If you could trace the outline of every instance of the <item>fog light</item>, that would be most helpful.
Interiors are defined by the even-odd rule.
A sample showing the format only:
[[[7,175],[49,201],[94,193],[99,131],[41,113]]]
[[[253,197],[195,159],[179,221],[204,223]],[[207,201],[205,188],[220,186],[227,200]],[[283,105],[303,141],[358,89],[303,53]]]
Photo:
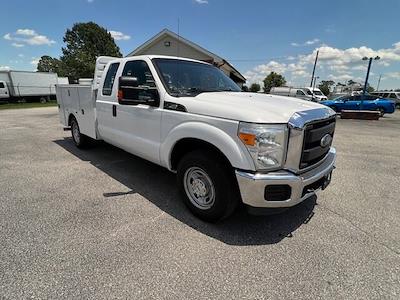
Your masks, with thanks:
[[[265,187],[264,198],[265,200],[270,201],[285,201],[291,198],[291,187],[288,185],[269,185]]]

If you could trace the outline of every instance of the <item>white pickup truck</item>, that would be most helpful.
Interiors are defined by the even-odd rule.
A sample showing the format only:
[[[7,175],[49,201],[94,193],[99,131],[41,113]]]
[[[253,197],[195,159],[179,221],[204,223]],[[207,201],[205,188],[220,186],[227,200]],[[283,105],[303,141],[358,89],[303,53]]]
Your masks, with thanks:
[[[289,97],[242,92],[236,84],[217,68],[207,63],[183,58],[162,56],[137,56],[124,58],[98,57],[96,64],[95,77],[91,86],[83,85],[58,85],[56,89],[61,123],[68,129],[72,129],[72,138],[77,147],[84,147],[91,139],[102,140],[177,173],[177,183],[185,203],[194,214],[207,221],[215,221],[228,216],[233,212],[238,203],[243,202],[251,212],[258,213],[267,210],[292,207],[329,185],[335,164],[336,150],[331,146],[336,122],[334,111],[322,105]]]

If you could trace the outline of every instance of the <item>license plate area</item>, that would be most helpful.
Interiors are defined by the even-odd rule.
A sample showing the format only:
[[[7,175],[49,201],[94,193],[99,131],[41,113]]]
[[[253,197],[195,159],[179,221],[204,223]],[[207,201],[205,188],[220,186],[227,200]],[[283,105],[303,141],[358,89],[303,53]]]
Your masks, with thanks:
[[[314,192],[320,189],[324,190],[329,184],[330,184],[332,176],[332,170],[331,172],[313,183],[304,187],[303,191],[302,196],[306,195],[308,193]]]

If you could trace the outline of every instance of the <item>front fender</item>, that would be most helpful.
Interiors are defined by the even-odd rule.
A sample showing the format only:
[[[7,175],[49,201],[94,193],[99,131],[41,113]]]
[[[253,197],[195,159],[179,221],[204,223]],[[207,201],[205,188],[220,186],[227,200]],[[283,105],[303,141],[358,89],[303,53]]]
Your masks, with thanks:
[[[211,144],[219,149],[226,157],[234,168],[245,170],[255,170],[255,166],[251,157],[246,148],[242,143],[237,136],[237,123],[235,128],[232,124],[223,130],[215,126],[198,121],[188,121],[180,124],[172,129],[165,138],[160,148],[160,156],[161,164],[171,170],[171,157],[173,149],[177,142],[185,138],[192,138],[204,141]]]

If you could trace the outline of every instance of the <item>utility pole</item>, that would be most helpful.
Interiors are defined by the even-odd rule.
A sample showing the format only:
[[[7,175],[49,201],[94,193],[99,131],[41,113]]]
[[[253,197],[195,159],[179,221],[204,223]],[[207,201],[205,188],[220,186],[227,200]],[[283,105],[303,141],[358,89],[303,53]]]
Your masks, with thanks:
[[[379,91],[380,82],[381,80],[382,74],[380,74],[378,81],[377,87],[377,91]]]
[[[362,60],[367,61],[365,60],[369,60],[368,68],[367,71],[366,78],[363,91],[363,96],[365,96],[367,88],[369,76],[371,66],[372,62],[372,60],[378,60],[381,58],[378,56],[374,57],[376,58],[370,57],[371,58],[365,57],[363,57]]]
[[[370,56],[369,61],[366,77],[364,86],[363,91],[363,97],[364,99],[367,89],[368,82],[370,70],[373,58],[371,57]]]
[[[310,87],[314,86],[313,85],[313,81],[314,79],[315,69],[317,64],[319,52],[319,50],[317,50],[316,56],[313,69],[311,80]]]

